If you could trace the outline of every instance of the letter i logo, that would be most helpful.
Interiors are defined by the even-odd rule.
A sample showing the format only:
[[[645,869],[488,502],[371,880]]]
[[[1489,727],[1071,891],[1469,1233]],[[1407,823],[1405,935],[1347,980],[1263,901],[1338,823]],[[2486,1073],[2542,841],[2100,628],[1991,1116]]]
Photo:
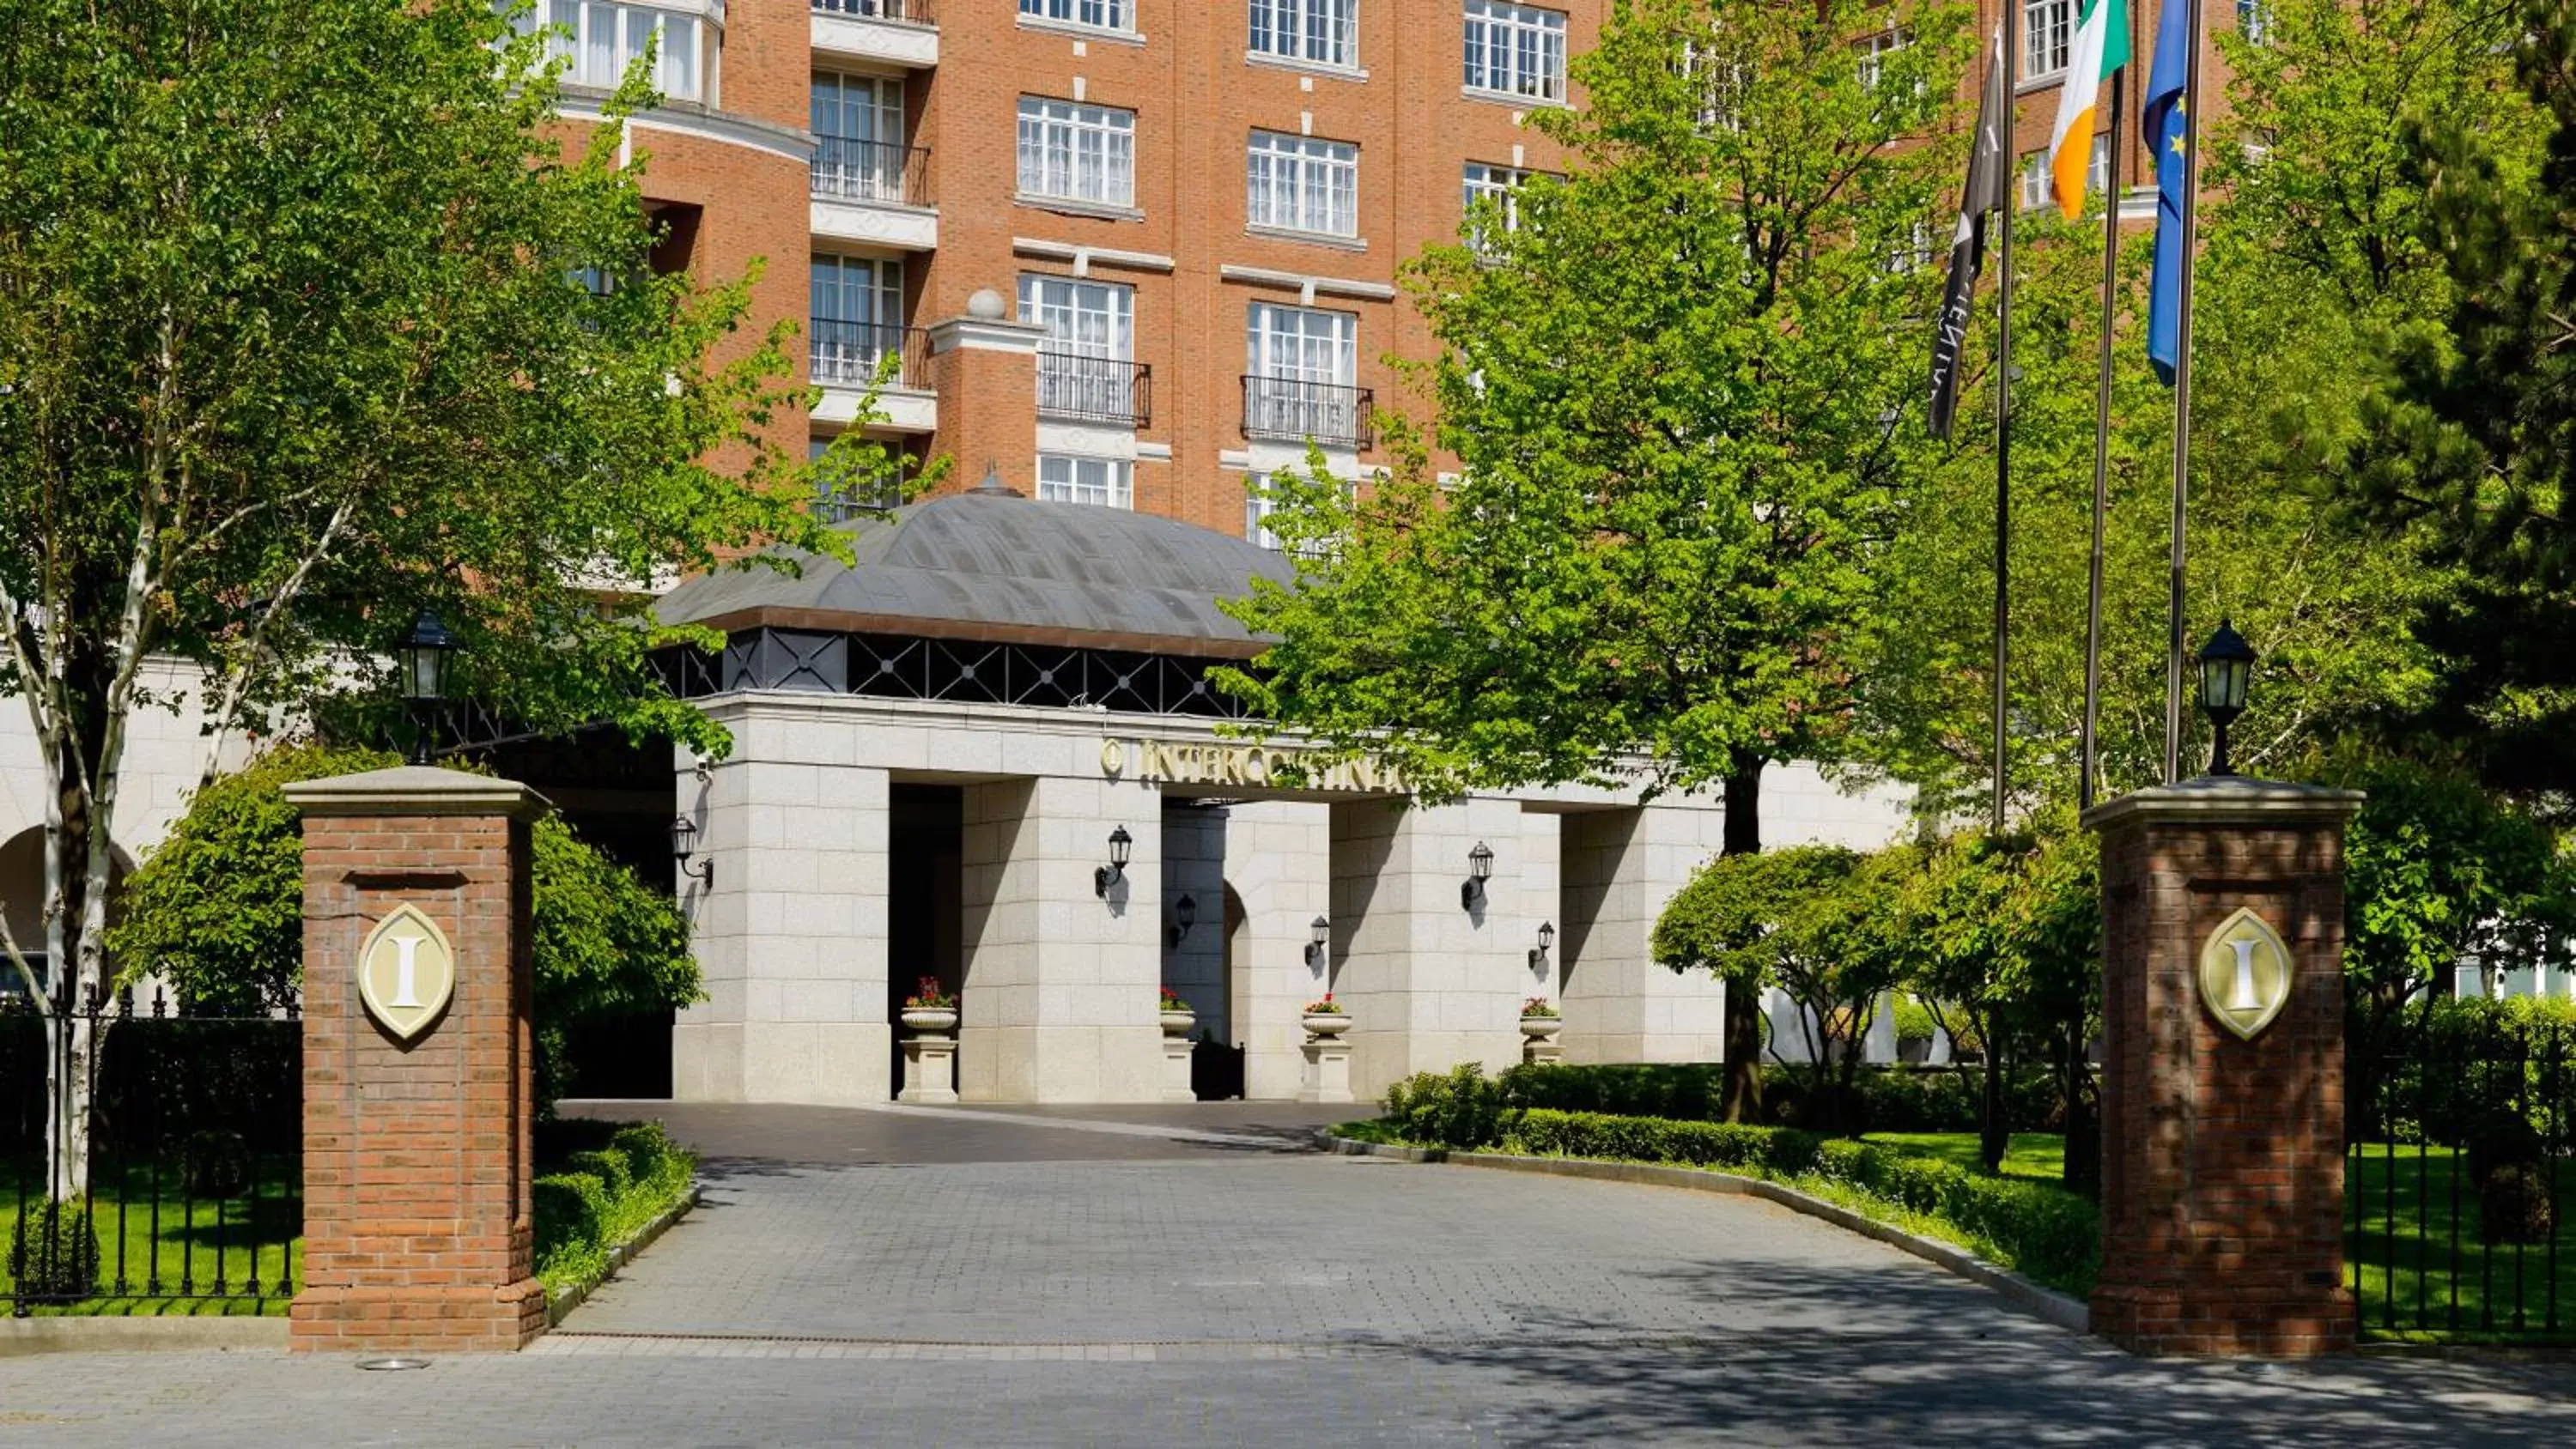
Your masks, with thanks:
[[[408,1043],[420,1037],[437,1020],[452,999],[456,978],[455,954],[437,924],[414,905],[402,902],[389,911],[370,933],[358,952],[356,976],[360,999],[370,1017],[399,1042]]]

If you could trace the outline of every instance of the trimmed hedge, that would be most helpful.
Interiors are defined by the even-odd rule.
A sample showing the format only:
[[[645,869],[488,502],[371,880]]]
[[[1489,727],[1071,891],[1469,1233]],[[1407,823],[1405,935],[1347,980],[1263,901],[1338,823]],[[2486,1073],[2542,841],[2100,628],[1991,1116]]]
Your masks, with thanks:
[[[1720,1064],[1556,1065],[1511,1067],[1498,1078],[1507,1106],[1697,1121],[1713,1120],[1723,1099],[1726,1069]],[[1839,1123],[1854,1133],[1978,1130],[1980,1078],[1949,1069],[1863,1068],[1854,1080],[1854,1110]],[[2062,1130],[2055,1088],[2043,1071],[2015,1072],[2006,1083],[2006,1117],[2013,1131]],[[1774,1064],[1763,1071],[1767,1126],[1816,1128],[1822,1115],[1810,1111],[1804,1075]]]
[[[588,1124],[553,1135],[596,1141],[602,1128],[609,1128],[603,1146],[572,1151],[562,1159],[564,1169],[541,1176],[533,1183],[537,1275],[554,1297],[596,1283],[608,1273],[608,1253],[683,1199],[696,1170],[695,1156],[671,1141],[658,1123]]]
[[[1389,1089],[1387,1124],[1398,1139],[1417,1145],[1531,1155],[1608,1159],[1717,1169],[1809,1186],[1823,1184],[1919,1215],[1943,1235],[2054,1287],[2080,1295],[2089,1292],[2099,1269],[2099,1214],[2091,1201],[2049,1184],[1977,1174],[1944,1160],[1794,1129],[1528,1107],[1515,1103],[1512,1074],[1492,1079],[1468,1064],[1445,1074],[1420,1074]]]

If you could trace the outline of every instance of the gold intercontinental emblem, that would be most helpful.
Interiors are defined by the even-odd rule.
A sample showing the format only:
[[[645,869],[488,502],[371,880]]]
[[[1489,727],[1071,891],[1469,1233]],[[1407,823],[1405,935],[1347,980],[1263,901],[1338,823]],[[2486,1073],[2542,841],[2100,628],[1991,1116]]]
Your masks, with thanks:
[[[2250,1040],[2273,1022],[2289,999],[2291,982],[2290,953],[2273,928],[2250,908],[2238,908],[2207,937],[2198,964],[2201,997],[2212,1015],[2239,1038]]]
[[[397,905],[367,937],[358,954],[357,978],[360,997],[372,1019],[400,1042],[409,1043],[426,1031],[449,1005],[456,983],[455,957],[446,937],[429,917],[408,903]]]

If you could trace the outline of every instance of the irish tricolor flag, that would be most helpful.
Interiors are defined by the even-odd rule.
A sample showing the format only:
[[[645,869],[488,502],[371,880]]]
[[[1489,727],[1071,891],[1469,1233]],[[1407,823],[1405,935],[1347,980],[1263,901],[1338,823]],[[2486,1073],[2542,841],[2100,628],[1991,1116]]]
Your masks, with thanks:
[[[2081,218],[2104,81],[2130,60],[2130,29],[2124,0],[2088,0],[2083,12],[2055,122],[2050,151],[2054,195],[2068,220]]]

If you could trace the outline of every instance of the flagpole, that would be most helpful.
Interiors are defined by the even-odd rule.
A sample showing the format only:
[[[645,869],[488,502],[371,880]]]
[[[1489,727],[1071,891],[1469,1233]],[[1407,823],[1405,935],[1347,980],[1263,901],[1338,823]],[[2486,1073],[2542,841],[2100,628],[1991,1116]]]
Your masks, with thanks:
[[[2185,65],[2182,198],[2180,213],[2179,287],[2174,385],[2176,417],[2170,525],[2168,658],[2167,662],[2165,779],[2168,784],[2181,781],[2186,653],[2184,612],[2189,476],[2191,380],[2201,62],[2203,0],[2186,0],[2188,41]]]
[[[1997,459],[1994,582],[1993,736],[1992,829],[1999,834],[2005,827],[2007,811],[2008,692],[2010,600],[2009,572],[2011,399],[2012,395],[2011,324],[2014,289],[2014,236],[2019,172],[2013,185],[2006,188],[2001,218],[1999,251],[2001,271],[1997,357]],[[2018,17],[2008,5],[2002,28],[2003,114],[2000,124],[2006,159],[2018,162],[2017,102],[2014,85],[2018,44]]]
[[[2108,448],[2113,390],[2113,318],[2116,301],[2121,199],[2123,87],[2126,66],[2112,72],[2110,91],[2110,127],[2106,154],[2109,160],[2105,191],[2104,248],[2097,411],[2089,567],[2087,633],[2079,795],[2079,808],[2090,809],[2096,798],[2104,595]]]

